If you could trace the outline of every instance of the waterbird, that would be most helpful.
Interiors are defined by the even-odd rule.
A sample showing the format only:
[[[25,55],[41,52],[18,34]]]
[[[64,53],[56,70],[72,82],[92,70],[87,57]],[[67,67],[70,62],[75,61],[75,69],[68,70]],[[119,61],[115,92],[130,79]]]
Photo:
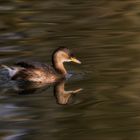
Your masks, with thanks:
[[[68,48],[64,47],[59,47],[53,52],[52,57],[52,65],[49,65],[45,63],[36,62],[28,61],[21,61],[17,62],[15,65],[11,66],[3,65],[0,66],[8,71],[9,78],[12,80],[21,80],[34,82],[47,83],[52,83],[57,81],[60,79],[66,78],[68,74],[67,70],[65,68],[64,63],[67,62],[74,62],[80,64],[82,64],[81,63]]]

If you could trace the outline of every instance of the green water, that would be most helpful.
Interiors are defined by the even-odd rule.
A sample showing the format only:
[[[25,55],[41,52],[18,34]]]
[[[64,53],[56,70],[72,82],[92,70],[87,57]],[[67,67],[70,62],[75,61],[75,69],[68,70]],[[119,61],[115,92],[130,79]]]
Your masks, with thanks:
[[[54,92],[55,84],[47,88],[42,88],[35,91],[35,94],[30,94],[26,91],[26,95],[20,94],[16,91],[11,89],[7,82],[7,87],[1,85],[0,92],[0,139],[9,140],[15,140],[19,139],[26,140],[87,140],[140,140],[140,50],[140,1],[136,0],[131,1],[127,0],[123,1],[119,0],[85,0],[29,0],[0,0],[0,64],[12,64],[21,59],[32,60],[51,63],[51,53],[59,46],[65,46],[71,49],[82,62],[82,65],[66,64],[67,70],[76,72],[75,77],[69,79],[65,86],[66,90],[84,89],[70,97],[70,102],[62,105],[58,102],[58,98]]]

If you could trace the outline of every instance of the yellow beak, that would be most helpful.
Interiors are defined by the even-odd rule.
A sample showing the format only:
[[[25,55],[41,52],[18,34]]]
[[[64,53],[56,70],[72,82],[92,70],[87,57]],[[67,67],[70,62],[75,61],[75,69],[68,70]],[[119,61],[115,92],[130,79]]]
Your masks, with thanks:
[[[71,57],[71,61],[76,63],[81,64],[81,62],[77,59],[75,57]]]

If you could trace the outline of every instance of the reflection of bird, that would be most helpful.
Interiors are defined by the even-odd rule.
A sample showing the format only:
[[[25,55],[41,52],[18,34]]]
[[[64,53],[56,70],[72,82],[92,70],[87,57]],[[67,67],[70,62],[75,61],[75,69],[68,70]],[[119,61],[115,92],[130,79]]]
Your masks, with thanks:
[[[70,61],[77,63],[81,63],[80,61],[76,59],[70,50],[64,47],[61,47],[54,51],[54,52],[52,56],[52,62],[53,66],[52,67],[46,64],[44,64],[37,62],[27,62],[23,61],[19,62],[14,66],[10,67],[8,66],[2,65],[2,67],[8,70],[9,76],[12,80],[21,80],[37,82],[46,83],[51,83],[57,81],[58,79],[65,78],[67,74],[67,72],[63,64],[65,62],[72,62]]]
[[[82,88],[78,88],[74,90],[65,90],[65,85],[66,81],[67,80],[63,79],[61,80],[60,80],[54,84],[46,84],[34,82],[27,82],[29,81],[23,82],[17,82],[17,84],[15,90],[19,93],[17,94],[21,95],[38,94],[46,92],[52,85],[54,88],[54,95],[56,99],[56,102],[61,105],[66,105],[72,103],[71,101],[73,101],[73,96],[77,94],[78,93],[83,90]]]
[[[73,95],[81,91],[82,90],[84,89],[80,88],[75,90],[65,91],[65,82],[66,81],[62,80],[58,82],[57,82],[55,86],[54,87],[54,93],[58,104],[64,105],[69,103],[70,100],[72,96]]]

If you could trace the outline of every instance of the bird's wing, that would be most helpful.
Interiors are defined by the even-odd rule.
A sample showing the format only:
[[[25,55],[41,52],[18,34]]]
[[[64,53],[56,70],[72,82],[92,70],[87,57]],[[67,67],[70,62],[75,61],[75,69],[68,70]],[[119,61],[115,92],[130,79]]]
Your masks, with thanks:
[[[19,62],[18,62],[14,65],[19,66],[25,68],[29,69],[27,68],[35,69],[39,69],[45,71],[43,70],[47,71],[54,72],[54,69],[49,65],[45,63],[36,62],[28,61],[21,61]]]
[[[39,62],[27,61],[20,61],[18,62],[14,65],[19,66],[25,68],[41,68],[45,65],[47,65]]]

